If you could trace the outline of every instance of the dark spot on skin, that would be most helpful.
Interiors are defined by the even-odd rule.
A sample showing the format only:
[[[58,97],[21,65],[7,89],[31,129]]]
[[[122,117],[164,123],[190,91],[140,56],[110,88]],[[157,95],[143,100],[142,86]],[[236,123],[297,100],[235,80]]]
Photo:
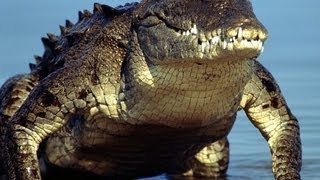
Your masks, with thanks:
[[[38,112],[40,113],[36,113],[37,118],[38,117],[45,118],[46,117],[46,113],[44,112]]]
[[[279,108],[280,103],[279,102],[279,98],[275,98],[277,97],[271,99],[271,106],[275,108]]]
[[[278,89],[277,88],[273,82],[271,80],[267,79],[262,79],[261,83],[262,81],[262,83],[266,88],[266,89],[269,93],[274,92]]]
[[[197,65],[202,65],[202,63],[196,62]]]
[[[204,79],[207,80],[212,80],[218,78],[222,77],[221,76],[221,75],[209,73],[204,73],[203,76]]]
[[[82,91],[78,93],[78,99],[85,99],[87,96],[89,92],[87,90],[83,89]]]
[[[264,109],[266,109],[270,107],[270,105],[268,104],[266,104],[261,107]]]
[[[48,91],[45,91],[43,94],[42,100],[42,104],[46,107],[53,105],[54,106],[59,106],[57,107],[61,106],[61,105],[58,99],[55,95]]]

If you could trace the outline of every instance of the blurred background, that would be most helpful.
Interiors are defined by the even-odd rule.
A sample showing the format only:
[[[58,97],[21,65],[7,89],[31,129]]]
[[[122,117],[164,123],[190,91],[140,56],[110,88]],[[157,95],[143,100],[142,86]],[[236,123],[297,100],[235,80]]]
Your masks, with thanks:
[[[265,50],[259,59],[271,72],[279,83],[291,109],[300,121],[303,147],[303,160],[302,179],[320,179],[320,123],[319,119],[320,97],[319,91],[320,87],[320,35],[319,31],[320,25],[320,1],[316,0],[300,1],[296,0],[266,1],[252,0],[256,15],[269,31],[269,39],[265,45]],[[93,0],[80,1],[48,0],[44,1],[40,0],[26,1],[11,0],[0,2],[0,86],[9,77],[16,74],[29,72],[28,63],[33,61],[33,54],[42,55],[43,49],[40,38],[48,32],[59,34],[59,24],[63,25],[66,18],[76,23],[78,11],[85,9],[92,10],[94,2],[104,3],[112,6],[116,6],[131,1],[117,0]],[[256,129],[252,126],[243,113],[239,113],[237,121],[229,137],[231,144],[231,157],[230,168],[228,172],[228,179],[272,179],[270,153],[267,144]]]

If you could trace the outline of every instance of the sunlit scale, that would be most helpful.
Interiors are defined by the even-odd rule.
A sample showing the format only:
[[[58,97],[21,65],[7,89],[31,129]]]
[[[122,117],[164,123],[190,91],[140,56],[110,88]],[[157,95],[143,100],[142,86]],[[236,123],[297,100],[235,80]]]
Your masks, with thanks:
[[[223,50],[227,50],[231,51],[237,48],[238,49],[250,48],[251,49],[256,49],[262,53],[264,49],[264,43],[261,39],[257,38],[253,39],[247,39],[243,37],[243,28],[238,26],[236,35],[229,37],[224,37],[222,29],[218,29],[209,33],[209,38],[207,34],[207,36],[203,33],[199,31],[196,25],[192,25],[194,26],[189,30],[185,31],[179,31],[180,35],[187,36],[193,36],[194,38],[198,38],[198,46],[199,50],[203,53],[209,52],[218,47],[222,48]]]

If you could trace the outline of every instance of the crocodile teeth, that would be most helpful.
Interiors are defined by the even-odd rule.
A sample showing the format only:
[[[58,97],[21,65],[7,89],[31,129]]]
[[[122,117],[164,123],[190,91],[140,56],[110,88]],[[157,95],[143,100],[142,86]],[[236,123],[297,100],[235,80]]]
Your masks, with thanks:
[[[223,49],[226,49],[228,44],[226,40],[224,40],[223,43]]]
[[[259,40],[258,45],[258,50],[261,51],[263,47],[263,42]]]
[[[195,24],[191,30],[191,34],[197,35],[198,34],[198,30],[196,25]]]
[[[241,26],[238,30],[237,39],[239,41],[243,40],[243,30]]]
[[[219,36],[215,36],[215,37],[211,39],[211,44],[216,45],[214,44],[218,44],[218,43],[221,38]]]
[[[220,36],[222,33],[222,29],[218,29],[217,31],[217,35]]]
[[[206,43],[202,43],[201,46],[201,50],[204,54],[205,51],[206,45],[207,47]]]
[[[242,27],[238,27],[236,35],[227,38],[224,32],[221,28],[214,30],[215,31],[204,33],[206,32],[199,31],[196,24],[194,24],[190,30],[177,32],[181,35],[186,36],[190,36],[195,44],[195,47],[198,46],[200,52],[204,53],[208,53],[215,49],[219,47],[224,50],[228,50],[231,51],[235,49],[233,48],[252,48],[256,49],[262,53],[264,49],[263,43],[264,42],[259,39],[256,40],[252,39],[247,39],[243,37],[244,30]]]

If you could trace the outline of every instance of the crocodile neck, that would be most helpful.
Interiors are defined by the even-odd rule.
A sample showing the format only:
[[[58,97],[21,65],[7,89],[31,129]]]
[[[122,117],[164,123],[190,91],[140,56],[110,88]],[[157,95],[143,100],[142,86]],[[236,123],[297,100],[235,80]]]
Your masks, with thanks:
[[[252,72],[250,70],[253,62],[252,60],[233,62],[235,61],[197,63],[191,62],[181,62],[169,64],[153,66],[149,67],[146,63],[138,63],[130,65],[133,73],[126,75],[126,86],[122,89],[126,99],[122,103],[122,108],[125,108],[125,115],[128,121],[135,124],[144,124],[163,125],[171,127],[188,128],[201,127],[216,123],[219,121],[228,117],[236,112],[239,106],[241,96],[245,85],[249,79]],[[133,70],[136,68],[140,70]]]

